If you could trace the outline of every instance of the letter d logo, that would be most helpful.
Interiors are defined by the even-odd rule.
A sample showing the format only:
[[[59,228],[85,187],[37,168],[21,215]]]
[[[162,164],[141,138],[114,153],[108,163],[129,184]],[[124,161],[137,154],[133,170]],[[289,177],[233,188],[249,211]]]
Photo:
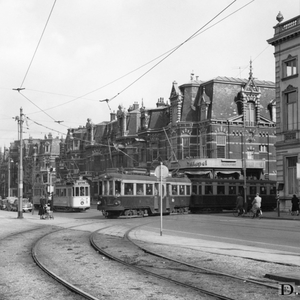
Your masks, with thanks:
[[[295,289],[295,285],[294,284],[282,283],[283,284],[279,284],[279,295],[287,295],[285,296],[293,295]]]

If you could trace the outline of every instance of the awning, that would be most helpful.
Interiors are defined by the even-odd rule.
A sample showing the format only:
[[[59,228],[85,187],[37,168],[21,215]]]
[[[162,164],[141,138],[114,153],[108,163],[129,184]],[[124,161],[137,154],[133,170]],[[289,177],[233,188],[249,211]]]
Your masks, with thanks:
[[[221,173],[219,174],[227,175],[236,174],[236,173],[240,175],[241,175],[241,172],[239,171],[232,171],[234,170],[230,171],[224,171],[226,170],[222,171],[224,170],[220,171],[215,171],[216,174]]]
[[[183,173],[187,174],[192,175],[206,175],[211,174],[211,171],[186,171]]]

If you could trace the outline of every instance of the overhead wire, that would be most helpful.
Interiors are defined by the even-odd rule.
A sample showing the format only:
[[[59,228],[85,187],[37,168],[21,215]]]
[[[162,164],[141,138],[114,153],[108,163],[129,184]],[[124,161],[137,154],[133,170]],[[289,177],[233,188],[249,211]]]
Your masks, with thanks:
[[[77,97],[73,99],[52,107],[43,110],[46,111],[65,105],[82,98],[86,96],[104,88],[114,83],[135,72],[150,64],[155,61],[164,56],[170,53],[168,56],[173,54],[169,52],[175,52],[180,45],[178,45],[167,51],[153,59],[136,68],[117,78],[109,82],[102,86],[84,94]],[[188,39],[190,40],[198,36],[231,16],[244,8],[256,0],[251,0],[251,1],[234,11],[217,22],[208,27],[203,30],[202,29],[207,25],[204,25],[201,30],[200,28],[197,32],[199,32]],[[120,93],[117,93],[115,96],[109,99],[110,101],[117,97]],[[141,78],[140,76],[137,80],[136,80],[131,84],[126,89],[128,88]],[[156,65],[150,69],[147,73],[149,73]],[[65,96],[69,96],[67,95],[62,95]],[[143,76],[147,74],[145,72],[145,74]],[[93,101],[97,101],[99,100],[95,100]],[[62,94],[57,94],[60,95]]]
[[[22,87],[27,76],[30,68],[32,64],[38,49],[44,34],[48,24],[53,11],[54,7],[56,3],[56,0],[54,0],[54,2],[51,9],[45,25],[39,40],[35,50],[28,67],[26,71],[25,75],[20,86],[22,89]]]
[[[131,71],[111,82],[103,86],[76,98],[64,103],[51,108],[46,109],[42,109],[27,97],[21,93],[19,93],[29,101],[41,111],[43,112],[54,121],[57,122],[53,117],[49,115],[46,111],[66,104],[76,100],[94,92],[108,85],[113,83],[138,70],[152,62],[163,56],[163,58],[148,70],[145,72],[130,84],[114,96],[108,100],[111,101],[143,77],[158,65],[166,59],[177,50],[186,43],[200,34],[204,32],[210,28],[216,25],[227,18],[245,7],[254,1],[254,0],[251,1],[230,14],[209,27],[205,29],[204,28],[214,20],[238,0],[234,0],[228,5],[220,12],[209,21],[183,42],[177,46],[161,55],[147,63]],[[53,10],[56,1],[55,1],[52,8],[45,27],[43,32],[43,34],[45,30]],[[58,123],[65,127],[69,127],[62,124]],[[42,36],[38,44],[39,46]],[[25,75],[22,85],[26,77]],[[59,132],[56,129],[55,131]],[[28,72],[27,70],[26,76]]]

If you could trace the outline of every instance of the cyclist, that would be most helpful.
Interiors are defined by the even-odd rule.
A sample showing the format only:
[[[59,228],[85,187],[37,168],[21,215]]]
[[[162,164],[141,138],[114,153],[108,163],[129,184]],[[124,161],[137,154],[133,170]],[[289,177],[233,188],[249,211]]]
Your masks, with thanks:
[[[245,212],[244,209],[244,205],[243,201],[244,202],[243,198],[240,193],[239,193],[236,200],[236,208],[238,212],[238,216],[244,213]]]
[[[260,216],[258,215],[263,213],[261,213],[261,205],[262,199],[259,195],[259,193],[257,193],[256,196],[252,202],[252,208],[253,214],[252,218]]]

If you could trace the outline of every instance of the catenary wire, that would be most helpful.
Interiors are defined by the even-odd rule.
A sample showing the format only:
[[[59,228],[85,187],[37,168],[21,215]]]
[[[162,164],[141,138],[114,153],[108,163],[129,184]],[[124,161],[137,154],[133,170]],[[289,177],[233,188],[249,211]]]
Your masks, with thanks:
[[[40,38],[38,42],[37,46],[35,50],[32,58],[30,62],[20,87],[22,87],[27,76],[30,68],[32,64],[38,49],[41,41],[43,37],[44,33],[46,29],[51,16],[55,5],[56,4],[56,0],[54,0],[54,2],[52,6],[51,10],[45,25]]]
[[[110,101],[117,97],[119,94],[127,89],[136,82],[148,73],[156,66],[165,59],[169,56],[185,43],[190,40],[198,36],[206,31],[211,28],[215,26],[229,17],[236,13],[250,4],[256,0],[251,0],[251,1],[247,3],[233,12],[207,28],[203,30],[204,27],[211,22],[219,15],[223,12],[221,12],[205,25],[194,33],[193,35],[184,42],[158,56],[150,61],[131,71],[104,85],[98,88],[84,94],[73,99],[55,106],[45,109],[46,110],[50,110],[67,104],[77,100],[95,92],[116,82],[146,66],[151,63],[164,56],[168,54],[168,56],[167,56],[155,65],[131,84],[125,89],[118,93],[110,99]],[[238,0],[236,0],[229,5],[231,5]],[[223,11],[229,7],[228,5]],[[97,101],[99,100],[94,100]]]

